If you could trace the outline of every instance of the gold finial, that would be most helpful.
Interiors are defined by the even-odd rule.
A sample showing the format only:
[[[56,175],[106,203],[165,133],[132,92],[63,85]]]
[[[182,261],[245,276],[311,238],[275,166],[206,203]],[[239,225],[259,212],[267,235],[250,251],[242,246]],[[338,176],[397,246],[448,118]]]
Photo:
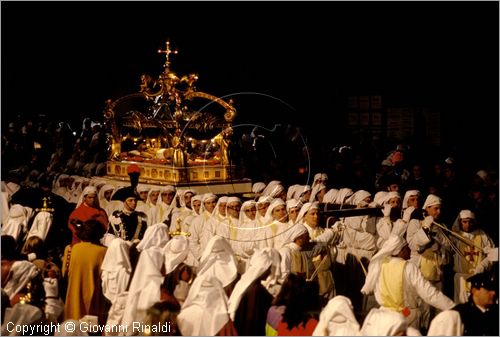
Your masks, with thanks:
[[[176,224],[176,230],[172,232],[169,232],[169,235],[172,236],[182,235],[187,236],[191,236],[191,233],[189,232],[185,232],[181,231],[181,225],[182,219],[180,218],[178,218]]]
[[[48,205],[48,199],[49,198],[45,197],[43,199],[43,204],[42,208],[36,208],[35,211],[38,212],[42,211],[49,212],[54,212],[54,208],[49,208]]]
[[[165,68],[168,69],[170,65],[170,54],[177,54],[178,52],[179,51],[170,49],[170,41],[167,40],[166,43],[166,49],[164,50],[158,49],[158,53],[162,53],[165,54],[166,58],[166,61],[164,65]]]

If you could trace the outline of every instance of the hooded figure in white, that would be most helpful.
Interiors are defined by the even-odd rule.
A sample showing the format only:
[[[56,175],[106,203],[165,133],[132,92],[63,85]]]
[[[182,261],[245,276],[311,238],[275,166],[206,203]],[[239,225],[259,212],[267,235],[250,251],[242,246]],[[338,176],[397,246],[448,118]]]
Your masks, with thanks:
[[[102,288],[104,296],[112,303],[108,313],[107,325],[117,325],[121,324],[122,319],[128,294],[127,288],[130,280],[130,276],[132,272],[132,268],[129,255],[130,243],[118,237],[110,242],[101,266],[101,270]]]
[[[237,278],[237,265],[235,257],[231,247],[225,238],[218,236],[214,236],[210,240],[201,257],[199,266],[198,267],[198,277],[205,274],[209,274],[219,279],[223,287],[225,287],[232,283]]]
[[[482,230],[476,227],[475,222],[475,214],[469,210],[462,210],[459,213],[451,229],[464,238],[475,245],[474,246],[463,242],[459,239],[452,236],[452,240],[460,253],[455,252],[454,257],[454,269],[455,273],[454,280],[454,301],[457,303],[467,303],[470,292],[470,282],[465,281],[471,276],[485,271],[491,268],[493,263],[487,253],[494,248],[494,244],[491,238]]]
[[[386,193],[382,199],[380,204],[383,208],[383,217],[377,219],[376,227],[378,236],[377,241],[377,247],[381,247],[391,234],[401,236],[405,234],[408,222],[409,222],[411,214],[414,209],[413,207],[409,208],[404,214],[402,218],[392,221],[390,216],[392,208],[394,208],[398,206],[401,199],[399,193],[394,191]]]
[[[374,292],[376,301],[384,308],[404,315],[409,325],[417,329],[421,329],[421,300],[441,310],[445,310],[449,309],[455,305],[451,300],[434,287],[424,278],[422,274],[416,266],[406,260],[409,256],[405,258],[397,256],[404,248],[407,255],[407,242],[402,238],[392,234],[380,250],[373,257],[370,262],[364,286],[362,287],[361,292],[366,295]]]
[[[255,219],[256,213],[256,202],[253,200],[248,200],[243,203],[239,215],[239,225],[236,240],[231,241],[231,245],[238,261],[238,271],[241,275],[246,271],[250,257],[251,257],[255,250],[262,246],[262,240],[258,240],[262,235],[262,230],[256,227]],[[253,216],[253,221],[249,216]]]
[[[161,271],[164,261],[163,248],[166,243],[164,240],[153,240],[159,244],[143,249],[139,257],[133,277],[130,285],[123,316],[122,322],[129,324],[127,333],[133,333],[132,324],[141,320],[146,316],[146,312],[152,305],[160,300],[161,293],[160,288],[164,278]]]
[[[151,247],[162,248],[165,246],[169,239],[168,226],[163,223],[158,223],[148,227],[145,232],[143,238],[137,246],[137,251],[142,251]]]
[[[19,204],[15,204],[10,207],[8,218],[6,222],[3,224],[1,234],[4,235],[9,235],[13,237],[17,241],[23,239],[27,231],[28,222],[29,222],[32,211],[31,208],[25,207]]]
[[[427,336],[462,336],[463,334],[464,326],[462,322],[461,317],[459,312],[454,310],[446,310],[441,312],[433,318],[430,324]]]
[[[406,239],[411,250],[411,255],[410,262],[414,263],[422,272],[425,278],[433,283],[438,289],[442,289],[443,271],[443,265],[448,264],[450,246],[448,241],[445,236],[438,227],[433,224],[439,215],[442,202],[441,198],[430,193],[426,199],[422,208],[429,214],[422,220],[413,219],[409,221],[406,233]]]
[[[308,277],[309,271],[312,267],[306,257],[301,252],[303,248],[294,241],[307,233],[308,237],[308,230],[304,225],[297,223],[287,230],[283,247],[279,251],[281,258],[281,276],[280,283],[282,284],[290,272],[292,273],[304,272]]]
[[[402,314],[383,308],[373,308],[368,314],[365,319],[361,329],[360,334],[364,336],[389,336],[406,335],[406,333],[408,326],[407,322]]]
[[[210,274],[197,275],[193,283],[186,299],[177,318],[177,323],[183,336],[215,336],[230,320],[227,303],[228,299],[221,283],[218,278]]]
[[[177,267],[181,263],[185,262],[190,252],[188,248],[189,244],[188,240],[185,236],[181,235],[177,235],[172,238],[165,246],[163,250],[165,267],[165,274],[167,275],[173,272]],[[187,297],[190,287],[190,285],[185,280],[180,280],[174,290],[173,296],[178,300],[179,304],[182,305]]]
[[[191,235],[189,238],[190,249],[194,257],[199,261],[203,248],[205,247],[212,236],[211,230],[213,219],[212,215],[215,210],[215,208],[210,212],[205,208],[205,203],[209,203],[214,202],[218,197],[214,194],[210,193],[206,193],[201,196],[201,203],[200,214],[193,219],[190,228]]]
[[[279,249],[283,246],[286,239],[286,231],[290,228],[286,211],[286,206],[285,202],[281,199],[274,199],[271,204],[268,208],[266,214],[264,222],[264,230],[266,242],[266,246],[272,248]],[[259,234],[259,238],[261,237]]]
[[[360,259],[365,258],[370,260],[377,250],[376,241],[376,217],[366,215],[364,216],[356,216],[345,218],[344,222],[345,228],[343,238],[343,245],[347,246],[347,252]],[[367,207],[370,201],[371,195],[368,191],[360,190],[350,196],[346,202],[357,207]]]
[[[249,266],[246,272],[242,275],[240,280],[236,284],[232,292],[228,302],[228,307],[230,316],[233,321],[242,297],[249,286],[257,279],[272,267],[279,270],[280,256],[278,251],[272,248],[264,248],[256,251],[250,260]]]
[[[177,189],[177,194],[180,206],[179,208],[175,209],[172,215],[172,220],[170,226],[170,231],[175,231],[176,229],[177,223],[180,223],[182,231],[187,232],[188,230],[187,226],[185,225],[184,221],[188,216],[193,214],[195,212],[190,208],[192,204],[186,204],[186,194],[189,193],[193,196],[197,194],[195,190],[189,189],[185,190],[181,190]]]
[[[313,332],[313,336],[356,336],[360,335],[360,326],[354,315],[352,303],[349,298],[340,295],[332,298],[321,312],[318,324]]]
[[[317,202],[309,202],[304,204],[301,208],[296,220],[296,223],[300,223],[304,225],[308,230],[311,240],[313,240],[324,232],[324,228],[320,227],[319,225],[319,221],[316,221],[316,225],[313,229],[310,224],[309,225],[305,217],[310,211],[315,210],[319,210],[319,203]]]

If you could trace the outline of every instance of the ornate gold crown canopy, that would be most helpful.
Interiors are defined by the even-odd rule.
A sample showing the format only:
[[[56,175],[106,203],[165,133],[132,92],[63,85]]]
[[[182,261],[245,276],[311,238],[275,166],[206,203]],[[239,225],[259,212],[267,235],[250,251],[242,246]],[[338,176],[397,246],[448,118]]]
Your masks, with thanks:
[[[205,165],[229,166],[228,147],[233,130],[232,126],[236,113],[232,100],[227,101],[196,89],[197,74],[178,76],[171,68],[171,56],[178,54],[177,50],[172,49],[171,44],[167,40],[165,50],[159,49],[158,53],[166,55],[163,72],[155,79],[148,75],[142,75],[139,92],[124,96],[114,101],[108,100],[104,114],[111,136],[109,160],[125,162],[143,162],[155,165],[170,165],[178,168]],[[108,165],[108,171],[119,170]],[[224,174],[217,174],[218,178],[224,178]],[[218,114],[212,111],[216,109],[220,110]],[[200,105],[200,99],[205,102]]]

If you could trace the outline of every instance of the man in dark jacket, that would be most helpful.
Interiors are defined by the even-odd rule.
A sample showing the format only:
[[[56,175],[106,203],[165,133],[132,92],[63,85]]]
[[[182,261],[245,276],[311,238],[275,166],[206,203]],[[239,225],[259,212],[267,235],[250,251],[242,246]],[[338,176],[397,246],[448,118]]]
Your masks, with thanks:
[[[498,299],[498,282],[497,271],[491,271],[473,275],[466,280],[471,282],[471,293],[468,302],[457,305],[454,309],[460,313],[461,319],[464,325],[464,330],[463,335],[484,336],[499,336],[499,315],[497,299]]]

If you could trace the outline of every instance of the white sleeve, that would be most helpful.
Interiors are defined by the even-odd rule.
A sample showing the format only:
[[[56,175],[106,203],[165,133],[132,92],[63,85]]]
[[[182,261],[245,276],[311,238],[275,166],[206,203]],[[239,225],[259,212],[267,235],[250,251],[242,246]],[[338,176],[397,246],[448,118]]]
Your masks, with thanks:
[[[281,267],[281,274],[280,283],[285,280],[288,275],[291,271],[291,253],[290,248],[286,247],[282,247],[279,251],[281,258],[280,269]]]
[[[489,259],[487,255],[483,260],[479,262],[474,271],[475,274],[483,272],[491,267],[492,263],[490,259]],[[486,247],[486,251],[490,249],[494,248],[494,246],[493,242],[489,236],[481,230],[481,245],[484,251]]]
[[[376,229],[378,234],[384,241],[388,240],[392,230],[392,223],[391,223],[389,218],[384,217],[379,219],[376,225]]]
[[[422,228],[419,220],[413,218],[408,224],[406,239],[411,250],[416,251],[422,246],[430,242],[430,240]]]
[[[401,219],[397,219],[393,224],[391,234],[399,236],[401,236],[405,233],[407,229],[407,225],[405,221]]]
[[[194,218],[190,227],[191,236],[188,237],[189,245],[189,247],[192,253],[197,260],[199,260],[201,256],[200,247],[201,234],[202,232],[203,219],[199,217]]]
[[[422,300],[428,304],[432,306],[441,310],[448,310],[455,306],[454,302],[431,284],[428,280],[425,279],[419,269],[412,263],[406,263],[404,272],[405,274],[405,282],[408,282],[414,289]]]
[[[326,228],[324,232],[313,240],[310,241],[314,242],[321,243],[332,245],[337,245],[341,237],[341,234],[337,231],[330,228]]]

